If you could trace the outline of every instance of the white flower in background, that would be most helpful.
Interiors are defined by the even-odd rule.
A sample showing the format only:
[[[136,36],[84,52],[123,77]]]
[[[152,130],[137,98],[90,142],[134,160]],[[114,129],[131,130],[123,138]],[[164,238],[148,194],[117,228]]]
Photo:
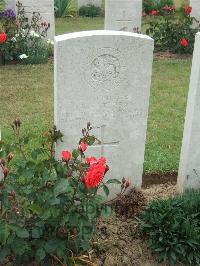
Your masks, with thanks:
[[[19,34],[16,34],[15,37],[18,38],[19,36]]]
[[[30,31],[29,35],[30,33],[30,36],[35,37],[40,37],[39,34],[38,35],[35,31],[31,30],[33,31]]]
[[[54,46],[52,45],[54,45],[54,41],[50,40],[52,39],[47,39],[47,44]]]
[[[29,57],[25,54],[21,54],[19,57],[21,60],[26,59]]]
[[[16,42],[16,40],[17,42],[16,37],[12,37],[11,41]]]

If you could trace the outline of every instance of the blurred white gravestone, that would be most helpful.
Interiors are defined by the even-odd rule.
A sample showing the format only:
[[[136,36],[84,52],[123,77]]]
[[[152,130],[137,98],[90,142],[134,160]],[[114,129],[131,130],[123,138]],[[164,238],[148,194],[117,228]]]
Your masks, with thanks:
[[[26,16],[30,19],[32,16],[34,11],[35,12],[39,12],[42,18],[42,21],[46,21],[44,22],[50,23],[50,27],[48,31],[48,35],[47,38],[53,39],[55,35],[55,28],[54,9],[54,0],[20,0],[19,2],[22,3],[23,6],[26,12]],[[17,0],[6,0],[6,6],[15,10],[16,12],[17,8],[16,5],[18,2],[19,1]]]
[[[192,9],[191,16],[195,17],[200,23],[200,0],[190,0],[190,4],[192,7]]]
[[[179,167],[178,180],[178,187],[179,191],[183,191],[187,189],[194,188],[200,188],[200,32],[196,36],[193,58],[192,68],[190,80],[190,85],[188,98],[186,115],[185,120],[184,132],[183,137],[181,154]]]
[[[136,29],[141,30],[142,5],[142,0],[106,0],[105,5],[105,27],[104,25],[105,30],[119,30],[133,32],[135,28]]]
[[[64,149],[72,149],[77,146],[77,142],[80,138],[82,129],[89,121],[94,128],[92,132],[96,137],[102,141],[101,145],[95,145],[88,148],[87,155],[99,157],[104,156],[107,158],[110,169],[107,176],[120,179],[124,176],[137,188],[141,188],[142,178],[148,110],[151,79],[153,54],[153,41],[150,37],[143,35],[131,33],[112,31],[91,31],[87,32],[72,33],[55,37],[55,87],[54,91],[55,95],[54,100],[55,124],[64,134],[64,142],[59,144],[57,148],[57,156]],[[120,191],[113,186],[111,191],[111,195]]]
[[[78,8],[83,7],[81,6],[93,5],[99,7],[103,6],[102,5],[102,0],[78,0]]]

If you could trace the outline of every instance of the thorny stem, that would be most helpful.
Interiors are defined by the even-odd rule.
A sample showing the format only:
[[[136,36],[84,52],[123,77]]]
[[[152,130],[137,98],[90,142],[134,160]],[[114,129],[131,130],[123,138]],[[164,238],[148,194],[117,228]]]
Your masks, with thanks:
[[[61,264],[59,265],[66,266],[68,265],[63,263],[62,262],[62,261],[54,255],[51,255],[53,259],[59,263]]]
[[[117,199],[122,197],[126,191],[126,188],[124,191],[118,194],[117,195],[116,197],[111,200],[110,200],[106,202],[104,202],[105,204],[109,204],[113,202]]]

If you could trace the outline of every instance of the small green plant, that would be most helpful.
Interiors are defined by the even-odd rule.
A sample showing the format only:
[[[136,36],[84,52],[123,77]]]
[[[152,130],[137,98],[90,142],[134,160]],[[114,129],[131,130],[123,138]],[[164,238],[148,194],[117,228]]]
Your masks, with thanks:
[[[82,131],[82,136],[76,147],[72,152],[65,150],[62,151],[60,160],[55,158],[55,153],[54,148],[58,141],[62,140],[62,133],[54,127],[50,130],[44,133],[41,139],[41,145],[29,151],[28,146],[32,140],[29,136],[21,134],[21,121],[17,118],[12,125],[15,137],[13,143],[8,143],[0,142],[0,173],[3,172],[3,177],[0,183],[0,200],[1,204],[0,213],[0,263],[9,258],[13,264],[22,265],[26,262],[36,262],[40,265],[55,265],[52,261],[64,265],[75,265],[76,259],[80,258],[84,251],[89,249],[91,238],[95,230],[95,219],[100,216],[108,217],[112,211],[105,203],[105,197],[99,193],[99,189],[104,191],[107,197],[109,193],[108,184],[114,183],[121,184],[119,180],[109,179],[106,183],[103,179],[106,173],[109,169],[104,158],[85,157],[84,153],[88,146],[93,145],[97,140],[94,136],[90,134],[91,127],[89,123]]]
[[[143,11],[147,14],[152,14],[150,13],[154,10],[156,10],[160,16],[161,15],[163,14],[163,8],[166,6],[170,6],[168,7],[174,6],[174,0],[144,0],[143,3]]]
[[[160,262],[169,260],[170,265],[176,265],[177,262],[181,262],[185,265],[200,265],[200,191],[188,191],[182,195],[178,195],[173,198],[170,198],[166,200],[159,200],[151,202],[140,216],[142,222],[139,227],[142,234],[147,237],[149,246],[154,253],[158,255],[158,259]]]
[[[102,15],[102,11],[100,7],[93,5],[86,5],[88,6],[84,6],[80,7],[79,12],[79,16],[88,17],[97,17]]]
[[[58,18],[60,18],[66,15],[67,14],[71,4],[71,0],[54,0],[54,2],[55,16]]]
[[[189,6],[184,8],[184,11],[182,15],[177,16],[175,10],[168,7],[164,7],[164,16],[158,20],[155,13],[149,26],[146,31],[146,34],[150,35],[154,39],[155,43],[155,51],[169,51],[173,53],[186,54],[192,54],[194,46],[195,36],[199,29],[198,25],[195,28],[195,18],[191,17],[190,14],[193,8]]]

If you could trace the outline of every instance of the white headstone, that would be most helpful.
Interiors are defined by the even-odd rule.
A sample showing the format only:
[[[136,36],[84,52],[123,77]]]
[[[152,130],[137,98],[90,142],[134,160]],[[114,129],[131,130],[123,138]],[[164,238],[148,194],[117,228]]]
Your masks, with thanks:
[[[190,0],[190,4],[192,7],[192,11],[191,16],[195,17],[200,23],[200,0]]]
[[[142,5],[142,0],[106,0],[105,5],[105,30],[120,30],[133,32],[134,28],[138,28],[140,31],[141,29]]]
[[[59,144],[57,148],[57,154],[60,154],[62,149],[72,149],[77,146],[77,142],[81,136],[81,130],[89,121],[94,128],[93,134],[102,141],[102,145],[94,145],[88,149],[88,155],[97,157],[104,156],[107,158],[110,169],[108,176],[114,178],[120,179],[124,176],[130,180],[133,185],[139,188],[141,187],[142,179],[147,120],[151,79],[153,52],[153,41],[150,37],[143,35],[131,33],[112,31],[87,31],[89,32],[72,33],[55,37],[55,102],[54,106],[55,118],[55,124],[64,134],[64,142]]]
[[[50,27],[48,31],[48,35],[47,38],[53,39],[55,35],[55,29],[54,10],[54,0],[20,0],[20,4],[21,2],[24,7],[26,12],[27,17],[30,19],[32,16],[33,12],[39,12],[42,18],[42,21],[46,21],[46,22],[50,23]],[[18,1],[19,0],[6,0],[6,6],[15,10],[17,10],[16,5]]]
[[[200,188],[200,32],[196,36],[194,52],[193,57],[192,69],[190,81],[190,85],[188,99],[183,138],[179,169],[178,178],[178,187],[179,191],[183,191],[190,188]]]
[[[103,6],[102,5],[102,0],[78,0],[78,6],[79,8],[83,6],[92,5],[99,7]]]

